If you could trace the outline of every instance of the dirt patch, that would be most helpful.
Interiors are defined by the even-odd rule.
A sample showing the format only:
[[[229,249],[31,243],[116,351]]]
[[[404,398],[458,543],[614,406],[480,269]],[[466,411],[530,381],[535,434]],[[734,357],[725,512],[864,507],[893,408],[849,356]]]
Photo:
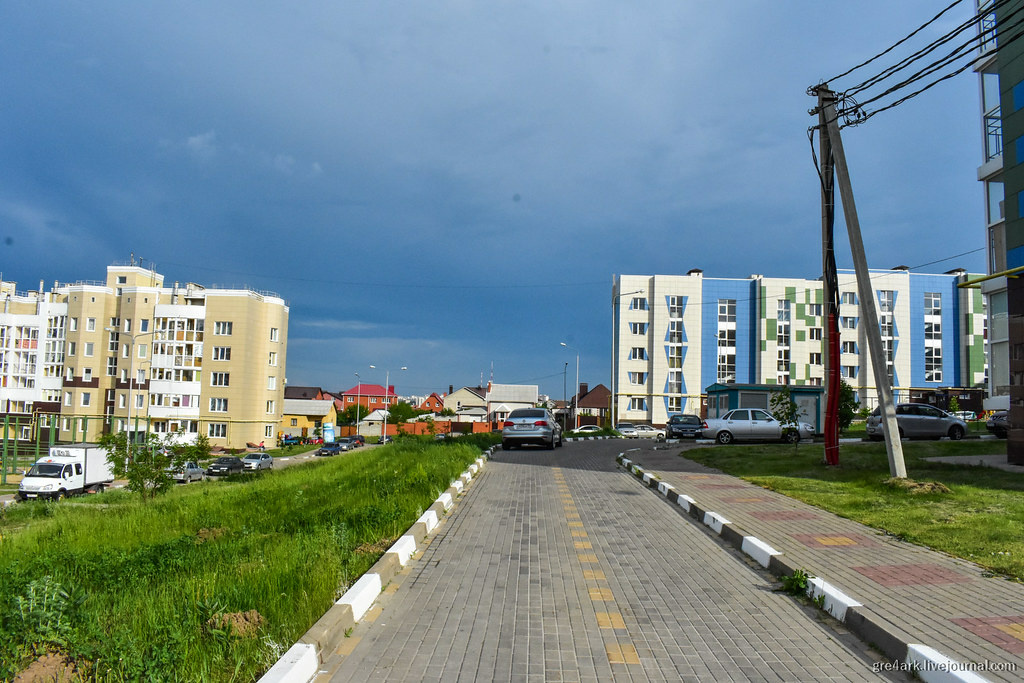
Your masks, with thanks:
[[[77,671],[73,661],[61,653],[46,653],[14,677],[13,683],[71,683],[83,680]]]
[[[388,538],[384,538],[372,544],[361,544],[354,549],[354,552],[358,554],[380,554],[385,552],[390,548],[394,541],[393,539]]]
[[[208,541],[215,540],[226,533],[226,529],[222,528],[203,528],[198,531],[196,535],[196,543],[201,544]]]
[[[206,623],[207,627],[228,631],[231,635],[243,638],[256,637],[266,621],[256,609],[245,612],[227,613],[214,615]]]
[[[905,490],[912,494],[925,493],[951,493],[951,490],[943,484],[936,482],[918,482],[913,480],[901,478],[890,478],[885,482],[888,486]]]

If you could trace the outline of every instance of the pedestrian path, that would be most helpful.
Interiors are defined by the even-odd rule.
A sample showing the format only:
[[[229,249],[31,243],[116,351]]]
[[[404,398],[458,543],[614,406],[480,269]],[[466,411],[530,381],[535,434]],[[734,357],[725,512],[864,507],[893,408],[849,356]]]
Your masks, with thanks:
[[[496,453],[422,552],[397,574],[368,614],[324,660],[317,681],[688,681],[846,681],[907,679],[878,671],[881,658],[832,619],[776,590],[771,575],[729,548],[615,466],[621,441],[571,443],[553,452],[530,449]]]
[[[1024,681],[1024,585],[993,576],[975,564],[902,541],[865,526],[700,465],[681,456],[679,447],[625,454],[626,464],[673,503],[686,507],[737,545],[746,542],[754,554],[768,549],[774,571],[790,572],[802,568],[851,602],[846,624],[879,646],[895,663],[906,662],[908,651],[912,659],[923,652],[959,678],[929,678],[927,671],[917,673],[924,680]]]

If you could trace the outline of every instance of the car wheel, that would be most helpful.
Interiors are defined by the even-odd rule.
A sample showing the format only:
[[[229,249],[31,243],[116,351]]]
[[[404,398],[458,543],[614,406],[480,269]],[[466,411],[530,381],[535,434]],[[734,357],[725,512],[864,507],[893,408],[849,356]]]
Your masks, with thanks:
[[[724,430],[719,432],[716,436],[716,441],[720,444],[724,445],[729,444],[733,442],[733,435],[729,432]]]
[[[950,429],[948,435],[950,439],[955,441],[963,439],[964,435],[964,429],[958,425],[953,425]]]
[[[549,450],[554,450],[556,441],[554,435],[552,435],[551,441],[547,444],[546,445],[546,449]]]
[[[800,437],[798,432],[794,430],[787,430],[783,436],[783,440],[787,443],[792,444],[796,443],[800,441]]]
[[[563,445],[563,439],[561,433],[556,444],[557,447],[562,447]]]
[[[59,490],[54,497],[54,499],[59,501],[60,500],[64,499],[66,496],[66,491],[64,490]]]
[[[511,443],[507,441],[502,441],[501,448],[502,446],[502,450],[508,451],[512,449]]]

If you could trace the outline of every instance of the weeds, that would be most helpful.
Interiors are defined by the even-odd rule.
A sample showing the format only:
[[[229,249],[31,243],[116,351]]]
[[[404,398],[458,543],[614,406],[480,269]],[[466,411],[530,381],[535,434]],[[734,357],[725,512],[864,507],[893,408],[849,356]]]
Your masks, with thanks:
[[[815,578],[803,569],[795,569],[792,575],[784,575],[780,577],[781,585],[781,591],[793,595],[806,595],[808,587],[810,586],[810,579]]]

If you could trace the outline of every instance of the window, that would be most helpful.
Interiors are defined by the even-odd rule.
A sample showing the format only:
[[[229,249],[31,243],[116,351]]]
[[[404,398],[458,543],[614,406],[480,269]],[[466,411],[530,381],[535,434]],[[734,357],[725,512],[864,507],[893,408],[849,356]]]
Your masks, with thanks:
[[[76,343],[74,342],[69,342],[68,345],[68,356],[72,356],[76,355]]]
[[[925,293],[924,298],[924,315],[934,315],[938,316],[942,314],[941,297],[941,293]]]
[[[631,410],[638,410],[647,411],[647,404],[646,399],[642,398],[631,398],[629,408]]]
[[[147,332],[149,329],[149,319],[140,319],[140,332]]]
[[[647,353],[646,348],[640,347],[632,347],[629,357],[630,360],[647,360]]]
[[[92,368],[86,368],[83,370],[82,379],[87,382],[92,380]]]
[[[277,366],[277,359],[278,355],[277,352],[269,352],[269,366]]]
[[[273,435],[273,425],[265,425],[264,432],[264,437],[267,438],[271,438]]]
[[[106,358],[106,377],[115,377],[117,374],[117,360],[116,356],[111,356]]]
[[[228,321],[216,321],[214,328],[214,336],[230,336],[232,333],[232,322]]]
[[[89,332],[95,331],[96,325],[96,318],[87,318],[86,331],[91,331]]]
[[[122,357],[125,358],[129,358],[130,356],[130,345],[128,344],[123,344],[122,347]]]
[[[809,363],[812,365],[822,365],[822,353],[809,353]]]
[[[275,410],[275,401],[271,400],[266,401],[266,414],[274,414]]]
[[[138,344],[138,350],[137,357],[140,359],[144,359],[147,357],[148,349],[146,344]]]
[[[77,331],[78,327],[78,319],[75,317],[71,317],[69,320],[69,331]]]
[[[629,323],[630,333],[640,335],[646,334],[647,327],[647,323],[631,322]]]
[[[666,408],[668,412],[680,412],[682,409],[682,398],[679,396],[671,396],[666,398]]]
[[[823,338],[823,332],[822,328],[808,328],[808,339],[812,341],[821,341]]]
[[[683,320],[669,320],[669,334],[668,341],[671,343],[683,343]]]
[[[667,377],[667,385],[666,389],[668,393],[675,394],[680,394],[682,391],[682,375],[681,371],[675,370],[669,370]]]
[[[126,407],[127,403],[126,399],[126,395],[122,393],[118,395],[118,407],[122,409]]]
[[[209,407],[210,412],[227,412],[228,408],[228,399],[224,398],[210,398]]]
[[[226,423],[210,423],[208,426],[208,437],[213,438],[226,438],[227,427]]]
[[[850,341],[844,341],[841,345],[841,352],[844,353],[856,354],[858,352],[856,342]]]
[[[841,304],[848,305],[857,305],[857,298],[855,292],[842,292],[841,295]]]
[[[942,350],[941,346],[925,346],[925,382],[942,382]]]
[[[718,355],[717,364],[717,381],[723,383],[736,383],[736,358],[735,353],[723,353],[720,351]]]
[[[291,418],[290,421],[290,426],[294,427],[297,426],[297,418]]]
[[[87,357],[92,357],[94,354],[94,342],[84,342],[84,355]]]
[[[736,329],[720,329],[718,333],[718,347],[730,347],[734,348],[736,345]]]
[[[211,386],[229,386],[229,373],[223,372],[210,372],[211,382]]]
[[[668,349],[668,367],[674,369],[682,368],[682,346],[670,346]]]
[[[844,378],[856,379],[857,375],[858,366],[843,365],[841,368],[841,376]]]
[[[270,342],[279,342],[279,335],[278,328],[270,328]]]
[[[67,408],[72,406],[72,392],[64,392],[64,404]]]
[[[629,378],[630,384],[637,385],[641,385],[646,383],[647,377],[647,373],[643,372],[629,372]]]
[[[843,329],[856,329],[857,323],[856,317],[845,316],[840,318],[841,325]]]
[[[721,322],[736,322],[736,300],[728,299],[718,299],[719,314],[718,321]]]
[[[675,295],[669,295],[668,300],[669,318],[681,318],[683,315],[684,297]]]
[[[879,304],[879,313],[891,313],[894,309],[895,292],[891,290],[878,290]]]
[[[91,405],[91,392],[82,392],[81,397],[81,406],[86,407]]]
[[[144,407],[144,403],[145,397],[142,393],[137,393],[135,399],[136,397],[136,409],[140,409]]]
[[[643,297],[634,297],[631,301],[630,310],[648,310],[647,299]]]
[[[808,304],[806,309],[807,315],[812,316],[822,316],[822,304]]]
[[[276,390],[276,376],[268,376],[267,381],[267,390]],[[349,397],[349,402],[351,402],[351,397]]]
[[[70,381],[74,379],[74,368],[70,366],[66,366],[66,381]]]
[[[226,361],[231,359],[231,347],[213,347],[213,360],[218,361]]]
[[[129,333],[131,332],[132,324],[132,323],[131,319],[126,319],[122,322],[124,322],[124,332]]]

